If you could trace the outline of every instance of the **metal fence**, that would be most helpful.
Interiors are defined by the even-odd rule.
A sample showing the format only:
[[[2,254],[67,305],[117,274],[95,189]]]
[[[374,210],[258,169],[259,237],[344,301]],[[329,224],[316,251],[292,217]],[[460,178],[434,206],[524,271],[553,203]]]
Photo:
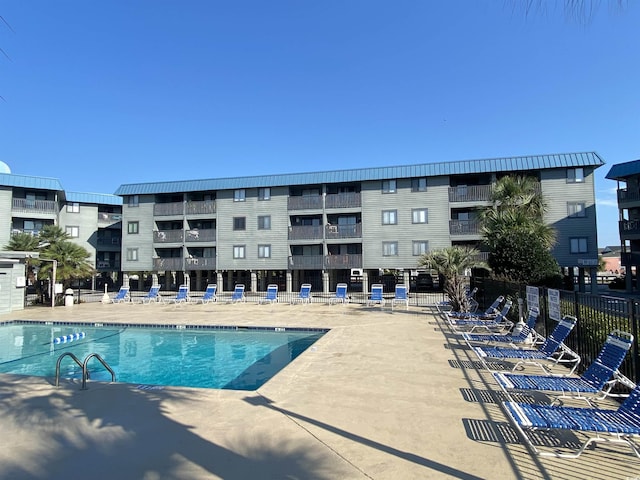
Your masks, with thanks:
[[[640,303],[638,299],[589,294],[571,291],[560,290],[560,299],[561,315],[573,315],[578,319],[577,324],[566,341],[567,346],[580,355],[582,359],[578,372],[584,371],[598,355],[609,333],[615,330],[620,330],[632,334],[634,339],[632,347],[620,369],[621,373],[636,383],[640,382],[640,358],[638,333],[638,326],[640,318]],[[480,308],[486,308],[500,294],[515,300],[520,297],[526,302],[526,286],[484,278],[479,278],[472,281],[472,285],[479,288],[476,298],[480,304]],[[555,327],[555,320],[549,319],[548,304],[548,288],[539,287],[540,313],[536,331],[546,337]],[[514,307],[508,316],[513,320],[517,320],[518,310]]]

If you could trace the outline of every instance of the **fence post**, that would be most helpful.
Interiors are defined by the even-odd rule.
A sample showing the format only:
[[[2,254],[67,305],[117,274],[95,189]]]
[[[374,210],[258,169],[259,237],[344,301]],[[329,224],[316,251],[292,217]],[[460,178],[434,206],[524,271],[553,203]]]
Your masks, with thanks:
[[[637,304],[633,299],[628,299],[628,310],[630,315],[631,331],[634,340],[631,353],[632,355],[632,365],[634,376],[633,380],[637,385],[640,380],[640,354],[639,350],[638,327],[638,317]]]

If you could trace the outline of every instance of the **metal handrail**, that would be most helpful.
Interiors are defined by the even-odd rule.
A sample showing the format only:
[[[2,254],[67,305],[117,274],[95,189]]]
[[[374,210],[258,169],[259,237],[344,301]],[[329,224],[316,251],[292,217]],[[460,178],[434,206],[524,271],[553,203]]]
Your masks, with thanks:
[[[80,361],[73,353],[69,352],[64,352],[57,360],[56,367],[55,382],[55,386],[58,387],[59,385],[59,381],[60,367],[62,359],[66,356],[70,356],[82,370],[83,374],[83,382],[85,373],[83,364]]]
[[[85,358],[83,365],[83,369],[82,390],[87,389],[86,384],[86,380],[88,376],[88,372],[87,365],[89,360],[94,357],[99,360],[102,365],[111,373],[112,377],[112,382],[116,382],[116,377],[115,373],[109,365],[104,361],[100,355],[96,353],[92,353]]]

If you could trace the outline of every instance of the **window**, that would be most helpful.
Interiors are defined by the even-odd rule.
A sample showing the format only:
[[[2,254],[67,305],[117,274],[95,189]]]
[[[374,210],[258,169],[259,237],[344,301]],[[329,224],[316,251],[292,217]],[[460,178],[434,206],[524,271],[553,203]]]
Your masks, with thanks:
[[[270,230],[271,228],[271,216],[258,216],[258,230]]]
[[[70,236],[72,238],[78,238],[79,236],[79,227],[77,226],[66,226],[65,230],[66,234]]]
[[[397,224],[397,210],[386,210],[382,211],[382,224],[385,225]]]
[[[424,240],[420,240],[416,241],[412,241],[412,253],[414,256],[418,256],[426,254],[428,251],[428,241]]]
[[[132,221],[127,223],[127,233],[130,234],[138,234],[139,232],[139,222],[137,221]]]
[[[412,192],[423,192],[427,190],[427,180],[424,176],[420,178],[413,178],[412,181]]]
[[[126,251],[126,257],[127,261],[138,261],[138,248],[128,248]]]
[[[382,193],[396,193],[396,181],[395,179],[393,180],[384,180],[382,183]]]
[[[137,195],[132,195],[128,197],[128,206],[131,207],[138,207],[139,205],[139,196]]]
[[[270,187],[266,187],[262,188],[258,188],[258,200],[261,201],[266,201],[271,199]]]
[[[398,243],[396,242],[383,242],[382,245],[383,252],[383,256],[397,256],[398,254]]]
[[[245,258],[245,245],[234,245],[233,248],[233,258],[236,259],[241,259]]]
[[[258,258],[270,258],[271,256],[271,245],[258,245]]]
[[[245,189],[237,189],[235,190],[234,191],[234,202],[244,202],[246,198],[246,194]]]
[[[233,230],[246,230],[246,217],[234,217],[233,220]]]
[[[567,169],[567,183],[580,183],[584,182],[584,170],[581,166],[577,168],[571,168]]]
[[[576,237],[574,238],[570,238],[570,253],[587,253],[587,237]]]
[[[568,202],[567,205],[568,216],[574,218],[582,217],[586,217],[585,204],[584,202]]]
[[[421,223],[428,223],[428,209],[412,209],[412,223],[416,224]]]
[[[68,213],[79,213],[80,211],[80,204],[77,202],[67,203],[67,209],[66,209]]]

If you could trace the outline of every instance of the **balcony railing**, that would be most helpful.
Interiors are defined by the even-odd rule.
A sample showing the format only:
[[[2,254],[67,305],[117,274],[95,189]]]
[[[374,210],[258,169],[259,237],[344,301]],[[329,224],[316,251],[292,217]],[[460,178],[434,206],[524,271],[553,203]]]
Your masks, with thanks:
[[[320,195],[313,195],[309,196],[293,196],[288,198],[288,210],[301,210],[318,209],[322,209],[323,197]]]
[[[320,270],[323,268],[324,262],[323,263],[324,255],[294,255],[289,257],[289,268],[294,269],[309,269]]]
[[[474,185],[470,186],[449,187],[449,202],[466,202],[489,201],[493,187],[492,185]]]
[[[362,254],[342,254],[340,255],[329,255],[325,257],[325,269],[335,269],[358,268],[362,267]]]
[[[185,259],[181,257],[172,257],[168,258],[153,258],[153,266],[154,270],[159,271],[182,271]]]
[[[326,194],[325,207],[328,208],[348,208],[361,207],[361,194],[358,192],[346,192],[348,193],[330,194]]]
[[[120,237],[100,237],[98,238],[97,239],[97,245],[100,246],[115,246],[119,247],[121,243],[121,241]]]
[[[180,243],[183,241],[183,237],[184,231],[182,230],[165,230],[161,231],[154,231],[154,243]]]
[[[621,238],[630,235],[636,235],[640,234],[640,222],[639,218],[634,220],[625,220],[619,221],[619,234]]]
[[[122,214],[99,212],[98,215],[98,223],[103,224],[111,224],[116,223],[122,221]]]
[[[190,230],[185,230],[185,242],[212,242],[216,241],[216,229],[194,229]]]
[[[216,266],[215,258],[211,257],[191,257],[185,259],[185,268],[187,271],[192,270],[215,270]]]
[[[158,203],[154,204],[154,212],[153,212],[155,216],[173,216],[184,215],[185,207],[184,202],[176,202],[172,203]]]
[[[107,260],[97,260],[96,263],[96,269],[99,270],[117,271],[120,270],[121,264],[119,261]]]
[[[323,227],[319,225],[314,226],[293,226],[289,227],[288,238],[290,240],[321,240],[323,237]]]
[[[481,232],[481,222],[477,220],[449,220],[449,227],[450,235],[454,236],[457,235],[479,235]]]
[[[186,214],[191,215],[216,214],[216,203],[212,200],[208,201],[188,201],[186,204]]]
[[[640,193],[637,189],[633,190],[623,189],[617,189],[617,199],[619,204],[629,202],[636,202],[640,200]]]
[[[57,202],[49,200],[39,200],[15,198],[14,197],[12,205],[12,211],[15,212],[34,213],[57,214],[58,209]]]
[[[357,238],[362,238],[362,224],[358,224],[340,225],[326,225],[325,231],[326,239],[334,239]]]

